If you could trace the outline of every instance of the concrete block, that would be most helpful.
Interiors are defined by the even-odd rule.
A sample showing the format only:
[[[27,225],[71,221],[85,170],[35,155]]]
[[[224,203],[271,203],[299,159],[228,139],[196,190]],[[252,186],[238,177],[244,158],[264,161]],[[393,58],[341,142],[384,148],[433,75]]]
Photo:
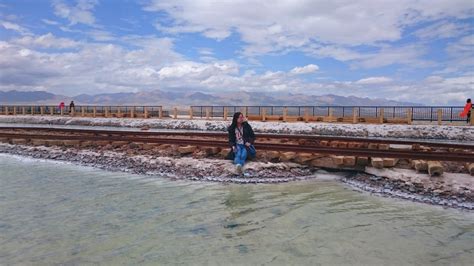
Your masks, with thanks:
[[[383,160],[382,158],[371,158],[371,163],[372,167],[376,168],[381,169],[384,167]]]
[[[344,156],[343,160],[343,164],[346,166],[355,166],[356,162],[356,157],[354,156]]]
[[[427,162],[428,170],[428,174],[431,176],[442,176],[444,171],[444,169],[442,165],[439,161],[429,161]]]
[[[178,151],[181,155],[185,155],[193,153],[197,148],[196,146],[188,145],[189,146],[184,146],[178,147]]]
[[[280,161],[284,162],[288,162],[294,159],[296,155],[296,152],[282,152],[280,155]]]
[[[399,159],[395,158],[383,158],[383,166],[386,167],[393,167],[398,163]]]

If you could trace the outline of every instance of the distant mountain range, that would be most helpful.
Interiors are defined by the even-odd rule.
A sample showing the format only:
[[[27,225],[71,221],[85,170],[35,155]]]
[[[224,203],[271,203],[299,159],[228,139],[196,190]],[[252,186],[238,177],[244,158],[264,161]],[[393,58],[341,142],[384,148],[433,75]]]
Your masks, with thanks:
[[[92,95],[84,94],[73,97],[64,96],[42,91],[0,91],[0,104],[57,104],[63,100],[67,105],[72,99],[78,105],[151,105],[174,106],[205,105],[262,105],[310,106],[318,105],[355,106],[410,106],[408,105],[420,106],[420,104],[405,102],[401,102],[378,98],[373,99],[353,96],[340,96],[331,94],[318,96],[314,95],[287,93],[249,92],[242,91],[238,92],[226,93],[222,92],[213,94],[200,92],[176,92],[157,90],[132,93],[109,93]]]

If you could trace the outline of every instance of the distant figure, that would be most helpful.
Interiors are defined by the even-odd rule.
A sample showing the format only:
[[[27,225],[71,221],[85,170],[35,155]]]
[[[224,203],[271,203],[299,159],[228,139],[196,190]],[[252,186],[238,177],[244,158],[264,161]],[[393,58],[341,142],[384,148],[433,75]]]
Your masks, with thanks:
[[[255,146],[253,146],[255,139],[255,135],[253,130],[249,123],[245,121],[245,116],[240,112],[236,112],[233,116],[232,124],[228,127],[229,139],[229,143],[232,149],[226,158],[232,159],[234,163],[237,167],[237,170],[240,175],[242,174],[242,168],[245,163],[248,154],[253,158],[256,154]]]
[[[62,102],[60,103],[58,109],[59,107],[59,111],[60,113],[63,109],[64,111],[65,106],[64,102]]]
[[[466,117],[467,115],[467,123],[469,123],[470,122],[472,106],[471,99],[469,99],[471,98],[467,99],[466,104],[463,110],[464,111],[459,114],[460,116],[461,117]]]
[[[69,113],[71,113],[71,112],[75,107],[74,101],[71,101],[69,107]]]

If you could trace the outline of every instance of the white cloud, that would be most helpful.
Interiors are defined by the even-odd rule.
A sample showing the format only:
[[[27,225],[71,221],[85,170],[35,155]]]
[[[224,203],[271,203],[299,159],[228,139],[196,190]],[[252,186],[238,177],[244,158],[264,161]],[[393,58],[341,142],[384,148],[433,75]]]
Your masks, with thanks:
[[[47,33],[47,34],[39,36],[27,36],[20,38],[11,40],[11,42],[24,46],[30,47],[53,48],[64,49],[69,48],[73,48],[79,46],[79,43],[73,40],[66,38],[59,38],[55,36],[51,33]]]
[[[355,82],[355,84],[368,85],[376,84],[380,84],[392,82],[392,79],[387,77],[370,77],[362,79],[361,79]]]
[[[22,35],[29,35],[31,34],[29,30],[24,27],[21,26],[15,23],[14,23],[7,21],[0,21],[0,25],[4,28],[8,30],[12,30],[17,32],[21,34]]]
[[[54,13],[58,16],[69,20],[71,25],[74,25],[80,23],[92,26],[95,24],[95,18],[92,12],[94,8],[99,2],[96,0],[77,0],[76,4],[75,6],[71,6],[65,3],[61,0],[53,0]]]
[[[266,53],[272,51],[280,51],[290,48],[300,48],[315,42],[326,45],[331,44],[350,46],[365,44],[375,44],[382,41],[394,41],[399,40],[405,27],[423,21],[433,21],[446,18],[466,18],[471,14],[473,8],[471,0],[444,1],[440,0],[427,0],[413,1],[409,0],[391,1],[380,1],[364,0],[355,2],[350,0],[336,1],[309,1],[296,3],[290,0],[270,1],[253,1],[249,0],[231,1],[157,0],[152,0],[145,6],[144,10],[166,12],[174,23],[169,28],[159,25],[158,29],[176,33],[185,32],[199,32],[208,37],[220,40],[229,36],[234,31],[238,33],[247,45],[244,49],[244,53],[248,55]]]
[[[59,25],[61,24],[59,22],[47,19],[42,19],[41,21],[46,24],[49,25],[56,25],[54,26]]]
[[[415,36],[422,39],[435,39],[448,38],[457,37],[463,34],[469,30],[470,25],[463,23],[457,23],[442,21],[435,23],[414,32]]]
[[[316,72],[319,68],[318,66],[313,64],[311,64],[301,67],[296,67],[291,70],[290,73],[293,74],[297,75],[302,74],[306,74]]]

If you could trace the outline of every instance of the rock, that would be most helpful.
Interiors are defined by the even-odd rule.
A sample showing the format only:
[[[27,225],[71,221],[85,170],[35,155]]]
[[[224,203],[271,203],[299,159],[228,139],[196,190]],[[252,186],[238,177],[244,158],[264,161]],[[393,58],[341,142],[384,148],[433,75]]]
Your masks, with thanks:
[[[196,149],[197,148],[196,146],[188,145],[189,146],[184,146],[178,147],[178,151],[181,155],[185,155],[193,153]]]
[[[428,166],[426,161],[422,160],[413,160],[412,163],[412,167],[418,172],[424,172],[428,170]]]
[[[285,162],[287,162],[293,160],[295,158],[296,154],[295,152],[284,152],[280,154],[280,161]]]
[[[444,169],[442,165],[439,161],[429,161],[427,162],[428,172],[430,176],[442,176],[444,171]]]
[[[398,159],[396,158],[383,158],[383,166],[386,167],[393,167],[398,163]]]
[[[357,157],[356,161],[356,165],[359,166],[365,167],[365,166],[369,165],[369,158],[367,157]]]
[[[346,166],[355,166],[356,162],[356,157],[354,156],[344,156],[343,160],[343,164]]]
[[[381,169],[384,167],[383,160],[382,158],[371,158],[371,163],[372,167],[376,168]]]
[[[470,163],[466,164],[466,166],[465,166],[468,171],[472,177],[473,175],[474,177],[474,163],[472,163],[468,164]]]

